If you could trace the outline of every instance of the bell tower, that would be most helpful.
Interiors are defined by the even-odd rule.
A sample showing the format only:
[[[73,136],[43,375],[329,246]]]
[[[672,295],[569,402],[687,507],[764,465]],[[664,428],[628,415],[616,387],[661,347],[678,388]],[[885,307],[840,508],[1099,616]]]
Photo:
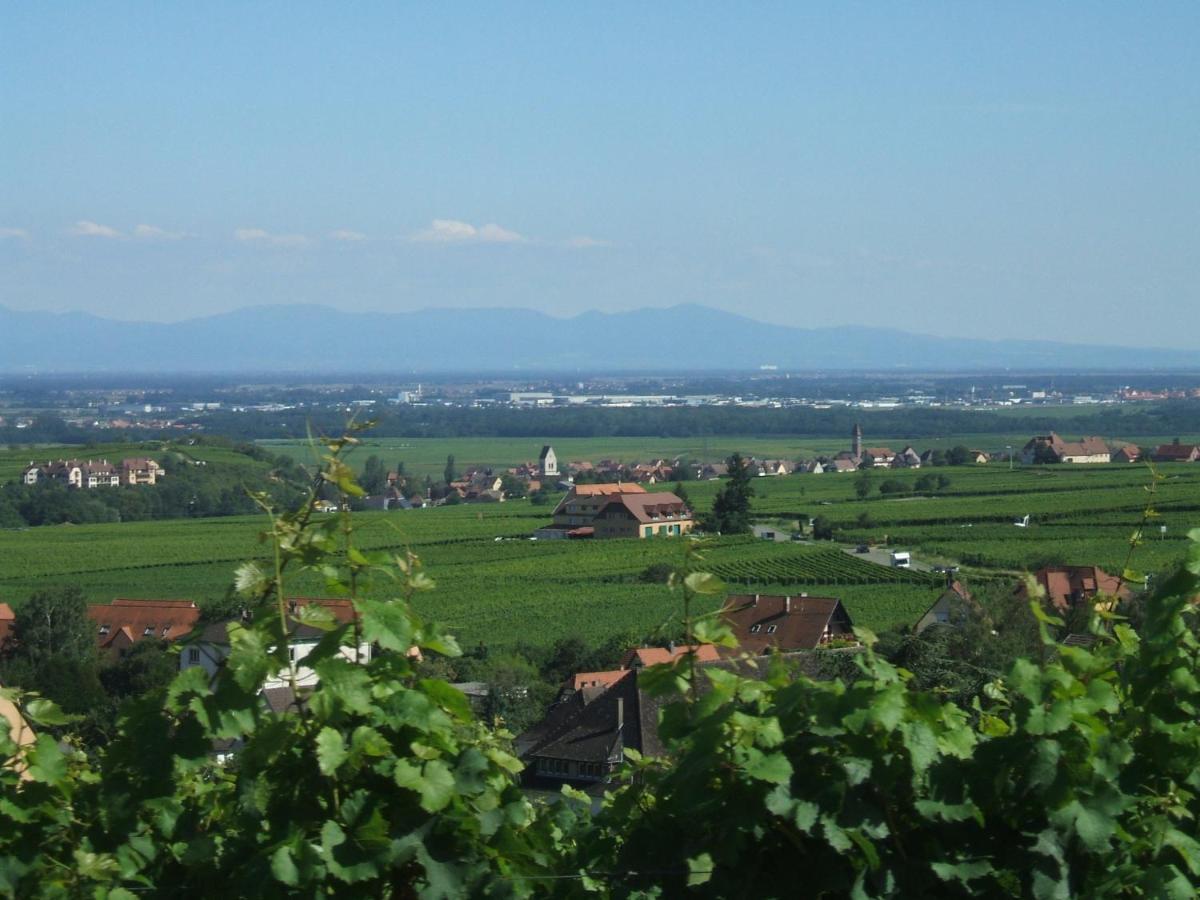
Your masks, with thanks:
[[[860,424],[855,423],[852,434],[852,450],[853,456],[857,459],[861,459],[863,454],[862,437],[862,429]]]

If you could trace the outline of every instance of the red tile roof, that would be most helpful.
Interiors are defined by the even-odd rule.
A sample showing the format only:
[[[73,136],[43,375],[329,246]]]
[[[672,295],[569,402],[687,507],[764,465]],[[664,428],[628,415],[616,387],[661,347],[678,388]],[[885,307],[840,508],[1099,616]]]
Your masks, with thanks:
[[[671,517],[686,519],[692,515],[681,498],[670,492],[657,492],[631,496],[625,494],[612,496],[598,512],[597,517],[604,516],[615,507],[622,507],[640,522],[646,523],[659,521],[664,518]]]
[[[673,662],[694,650],[697,662],[717,661],[721,657],[713,644],[703,644],[701,645],[681,645],[670,649],[658,647],[636,648],[628,650],[621,661],[621,667],[625,670],[653,665]]]
[[[1173,444],[1158,445],[1153,454],[1155,461],[1195,461],[1200,455],[1200,447],[1189,444]]]
[[[722,611],[722,617],[732,629],[739,642],[740,650],[760,655],[772,649],[785,651],[814,649],[833,637],[842,636],[852,638],[852,623],[840,600],[833,598],[781,595],[730,595]]]
[[[1049,602],[1061,613],[1067,613],[1079,602],[1093,598],[1098,593],[1125,599],[1131,595],[1131,591],[1119,577],[1110,574],[1095,566],[1062,566],[1043,568],[1034,573],[1034,578],[1044,591]],[[1027,597],[1026,585],[1021,584],[1015,592],[1020,596]]]
[[[607,671],[575,673],[572,680],[572,688],[577,691],[589,687],[609,687],[630,674],[629,669],[620,669]]]
[[[108,605],[92,605],[88,607],[88,615],[98,628],[98,640],[101,647],[120,646],[145,638],[152,638],[171,641],[190,633],[199,621],[200,611],[192,601],[182,600],[134,600],[121,598]]]
[[[577,484],[572,489],[573,496],[602,496],[624,494],[638,494],[645,493],[645,489],[636,483],[597,483],[595,484]]]

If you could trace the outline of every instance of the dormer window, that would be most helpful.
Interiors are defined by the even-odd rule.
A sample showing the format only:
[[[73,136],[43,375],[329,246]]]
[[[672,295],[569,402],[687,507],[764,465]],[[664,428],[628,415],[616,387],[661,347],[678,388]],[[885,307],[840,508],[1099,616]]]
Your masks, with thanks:
[[[754,624],[749,629],[751,633],[758,633],[761,629],[761,624]]]
[[[144,636],[148,636],[153,635],[155,628],[156,627],[152,625],[147,625],[143,633]]]
[[[767,633],[772,634],[776,632],[777,625],[769,625],[767,628]]]
[[[101,624],[99,628],[99,632],[100,636],[105,636],[110,633],[111,627],[109,624]]]

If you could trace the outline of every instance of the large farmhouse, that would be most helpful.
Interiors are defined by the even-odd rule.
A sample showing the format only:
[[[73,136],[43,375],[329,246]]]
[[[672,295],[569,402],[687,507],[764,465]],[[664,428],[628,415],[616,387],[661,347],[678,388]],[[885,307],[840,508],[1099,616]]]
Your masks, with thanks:
[[[1153,452],[1152,457],[1154,462],[1195,462],[1200,461],[1200,445],[1184,444],[1176,440],[1175,442],[1158,446]]]
[[[592,521],[595,537],[600,538],[679,536],[690,533],[693,527],[692,513],[683,500],[672,492],[633,494],[623,493],[609,496]]]
[[[576,484],[554,510],[552,524],[537,531],[534,535],[542,539],[597,537],[633,537],[676,536],[689,533],[693,527],[692,513],[683,501],[671,492],[649,493],[641,486],[633,483],[617,482],[594,484]]]
[[[1094,436],[1082,438],[1078,443],[1065,441],[1053,431],[1046,435],[1035,436],[1021,449],[1021,463],[1028,464],[1050,462],[1085,464],[1097,463],[1109,463],[1111,459],[1110,449],[1103,439]]]

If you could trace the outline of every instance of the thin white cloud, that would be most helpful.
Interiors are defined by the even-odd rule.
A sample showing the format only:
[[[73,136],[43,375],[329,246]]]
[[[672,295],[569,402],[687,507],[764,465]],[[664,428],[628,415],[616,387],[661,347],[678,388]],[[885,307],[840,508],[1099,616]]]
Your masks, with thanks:
[[[268,244],[274,246],[301,246],[309,243],[309,237],[299,234],[273,234],[262,229],[252,228],[239,228],[234,231],[235,239],[244,242]]]
[[[0,227],[0,240],[5,239],[12,239],[23,240],[29,238],[29,233],[25,229],[12,227]]]
[[[366,240],[368,236],[364,233],[348,229],[336,229],[328,233],[328,237],[332,240],[347,242],[356,242]]]
[[[519,233],[502,227],[494,223],[489,223],[479,227],[463,221],[448,219],[435,219],[428,228],[413,236],[411,240],[423,242],[452,243],[516,243],[526,240]]]
[[[114,239],[122,238],[124,235],[117,229],[88,220],[78,220],[70,230],[71,234],[78,236],[107,238]]]
[[[566,245],[571,248],[580,249],[602,248],[612,246],[609,241],[594,238],[587,236],[578,236],[570,238],[566,241]]]
[[[138,224],[133,230],[133,236],[140,239],[147,240],[158,240],[169,241],[180,240],[187,236],[185,233],[171,231],[147,224]]]
[[[520,234],[502,227],[493,223],[483,225],[479,230],[479,237],[481,241],[491,243],[513,243],[525,240]]]

